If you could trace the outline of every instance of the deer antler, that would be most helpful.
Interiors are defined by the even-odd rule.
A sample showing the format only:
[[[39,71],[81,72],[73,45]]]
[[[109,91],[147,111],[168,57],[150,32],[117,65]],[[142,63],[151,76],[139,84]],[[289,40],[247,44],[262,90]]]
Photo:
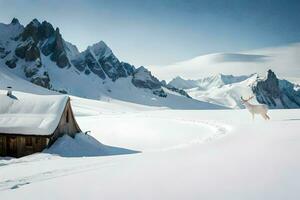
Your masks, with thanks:
[[[248,101],[254,97],[255,96],[250,96],[249,98],[245,99],[241,96],[241,100],[246,101]]]
[[[246,100],[248,101],[254,97],[255,96],[251,96]]]

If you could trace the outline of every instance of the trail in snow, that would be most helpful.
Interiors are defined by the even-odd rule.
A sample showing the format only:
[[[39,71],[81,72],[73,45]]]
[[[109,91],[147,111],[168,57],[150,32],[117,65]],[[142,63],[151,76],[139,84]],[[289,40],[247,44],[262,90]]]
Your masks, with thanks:
[[[154,118],[162,120],[169,120],[174,121],[178,123],[186,123],[195,124],[201,127],[203,127],[207,128],[211,130],[210,134],[208,136],[201,138],[202,137],[196,138],[195,138],[185,143],[180,144],[164,148],[151,150],[145,151],[143,152],[152,152],[167,151],[175,149],[186,148],[190,146],[190,145],[201,144],[207,142],[211,142],[216,139],[218,139],[224,136],[229,133],[232,129],[230,125],[212,120],[196,120],[180,118],[169,119],[165,118],[161,118],[146,116],[146,118]]]
[[[100,163],[96,163],[68,168],[67,168],[45,171],[28,176],[21,177],[14,179],[10,179],[3,181],[0,182],[0,191],[2,191],[10,189],[16,189],[24,185],[28,185],[29,184],[52,179],[64,176],[68,176],[69,175],[82,173],[108,166],[114,165],[114,162],[105,163],[101,162]]]
[[[19,159],[5,160],[0,161],[0,166],[5,167],[11,167],[14,165],[17,169],[21,164],[25,167],[30,164],[35,165],[43,165],[43,162],[61,162],[62,168],[55,169],[55,167],[51,171],[51,168],[40,169],[33,173],[29,175],[25,176],[21,175],[22,176],[12,179],[7,179],[0,182],[0,191],[11,189],[17,189],[22,186],[34,183],[69,175],[77,174],[99,169],[107,166],[121,164],[117,161],[121,158],[121,160],[125,157],[123,156],[117,156],[113,161],[111,155],[108,162],[102,159],[104,157],[93,157],[90,159],[83,157],[74,158],[74,165],[70,165],[64,166],[64,162],[68,162],[70,158],[64,158],[50,154],[46,154],[42,153],[33,155]],[[190,120],[182,118],[176,119],[170,119],[178,123],[189,123],[196,124],[200,127],[199,131],[203,131],[203,127],[207,128],[209,132],[209,136],[203,138],[199,137],[189,141],[189,142],[177,145],[164,148],[148,150],[142,152],[143,154],[152,153],[156,153],[184,148],[187,148],[192,145],[198,145],[205,142],[210,142],[223,136],[228,133],[230,129],[228,125],[219,123],[215,121],[205,120]],[[76,159],[85,159],[87,162],[76,163]],[[127,160],[135,156],[133,155],[125,156]],[[146,116],[145,120],[151,118],[150,116]],[[90,162],[90,161],[92,159],[93,163],[91,164],[85,164]],[[160,120],[166,120],[166,118],[160,118]],[[158,118],[156,117],[151,117],[153,118]]]

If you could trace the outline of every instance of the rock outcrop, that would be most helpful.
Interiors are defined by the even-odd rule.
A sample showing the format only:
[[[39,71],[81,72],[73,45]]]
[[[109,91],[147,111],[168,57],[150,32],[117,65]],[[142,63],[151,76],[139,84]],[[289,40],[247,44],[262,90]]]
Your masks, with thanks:
[[[117,80],[118,78],[125,77],[132,75],[135,69],[134,66],[127,63],[120,62],[109,47],[102,41],[89,47],[83,52],[70,62],[74,63],[73,64],[79,71],[87,73],[88,71],[92,71],[94,73],[102,79],[106,79],[107,77],[113,81]]]
[[[276,77],[275,73],[271,70],[268,70],[266,78],[259,80],[254,84],[252,88],[253,92],[256,96],[256,98],[259,103],[266,104],[271,108],[300,108],[300,90],[295,89],[295,85],[285,80],[280,80]]]
[[[146,67],[141,66],[133,72],[133,76],[132,81],[133,85],[134,85],[139,88],[144,88],[152,90],[153,94],[162,97],[167,97],[167,95],[162,88],[162,84],[161,83],[157,78],[152,75],[150,71],[145,68]]]
[[[40,49],[44,56],[50,56],[50,59],[54,62],[61,68],[66,67],[70,65],[66,52],[64,48],[64,42],[58,28],[54,29],[52,25],[46,21],[44,21],[41,23],[36,19],[32,20],[24,29],[24,31],[20,34],[20,38],[23,43],[16,49],[15,53],[18,57],[27,59],[25,61],[33,61],[40,57]]]
[[[141,88],[155,89],[159,89],[161,88],[161,84],[159,80],[156,77],[152,76],[151,72],[142,66],[135,71],[133,75],[132,82],[136,87]]]

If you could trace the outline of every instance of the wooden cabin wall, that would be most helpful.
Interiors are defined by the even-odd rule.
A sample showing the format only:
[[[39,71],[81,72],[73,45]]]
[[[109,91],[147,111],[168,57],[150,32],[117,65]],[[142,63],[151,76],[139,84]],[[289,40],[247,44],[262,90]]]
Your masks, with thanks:
[[[0,136],[0,156],[6,156],[6,137],[2,136]]]
[[[70,135],[70,136],[74,137],[76,133],[80,132],[80,129],[76,126],[78,126],[76,122],[72,111],[71,108],[70,102],[68,102],[64,113],[63,114],[60,122],[58,128],[61,133]]]
[[[23,156],[38,152],[40,152],[47,147],[47,138],[38,136],[19,136],[17,137],[18,149],[18,155]],[[26,138],[31,140],[31,144],[33,145],[27,145],[26,142]]]
[[[14,138],[14,142],[13,142],[16,146],[16,152],[14,157],[19,157],[27,155],[38,152],[40,152],[47,147],[51,146],[55,142],[57,138],[66,134],[70,135],[72,138],[77,133],[81,132],[81,131],[75,119],[71,106],[70,99],[69,99],[64,110],[57,128],[51,136],[52,137],[34,136],[27,136],[8,134],[0,134],[0,156],[9,156],[8,145],[9,138]],[[26,145],[26,138],[30,138],[32,145]]]
[[[61,118],[59,124],[50,140],[50,145],[52,145],[58,137],[60,137],[66,134],[71,135],[69,136],[74,137],[76,133],[82,132],[81,131],[75,119],[71,106],[70,101],[68,101],[68,102],[63,113]]]
[[[29,155],[38,152],[40,152],[47,147],[48,143],[46,137],[38,136],[25,136],[15,135],[17,136],[9,135],[1,135],[0,138],[0,156],[4,156],[19,157]],[[11,149],[10,147],[15,147]]]

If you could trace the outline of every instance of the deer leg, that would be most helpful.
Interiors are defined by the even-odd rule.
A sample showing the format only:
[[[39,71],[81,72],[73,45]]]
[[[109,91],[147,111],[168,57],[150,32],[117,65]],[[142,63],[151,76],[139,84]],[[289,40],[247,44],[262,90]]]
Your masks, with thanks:
[[[261,114],[262,117],[266,120],[267,120],[267,116],[266,118],[265,114]]]
[[[265,115],[268,120],[270,120],[270,118],[267,114],[266,112]]]
[[[254,120],[254,113],[252,113],[252,120]]]

